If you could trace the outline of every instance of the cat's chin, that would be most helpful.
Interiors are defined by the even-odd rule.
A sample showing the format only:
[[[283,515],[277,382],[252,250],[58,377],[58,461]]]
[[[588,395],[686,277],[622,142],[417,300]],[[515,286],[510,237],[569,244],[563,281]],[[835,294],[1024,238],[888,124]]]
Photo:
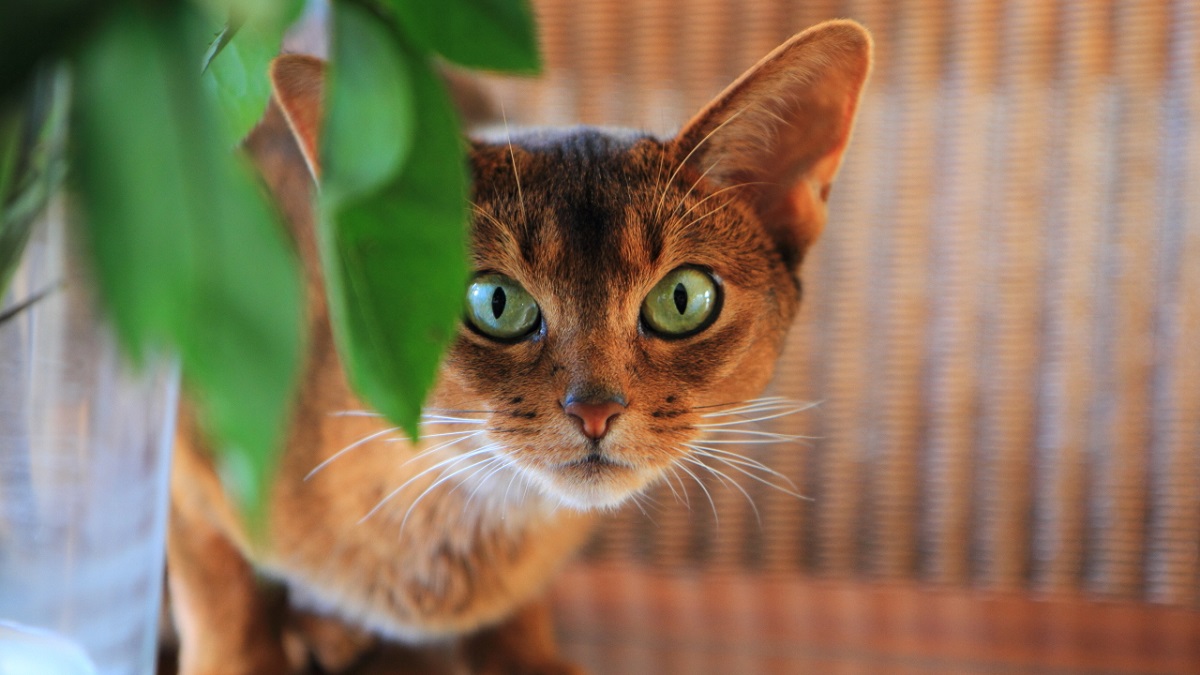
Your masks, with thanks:
[[[534,471],[539,486],[545,494],[559,501],[562,506],[581,511],[612,509],[622,504],[648,484],[654,478],[647,472],[625,464],[593,457],[555,467],[551,469]]]

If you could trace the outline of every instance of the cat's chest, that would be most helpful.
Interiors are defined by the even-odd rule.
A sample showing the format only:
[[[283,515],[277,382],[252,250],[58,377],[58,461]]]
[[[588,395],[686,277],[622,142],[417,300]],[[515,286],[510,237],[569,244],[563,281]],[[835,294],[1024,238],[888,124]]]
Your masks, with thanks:
[[[302,604],[347,618],[383,634],[408,639],[453,632],[501,616],[534,595],[587,536],[590,517],[560,509],[493,458],[486,436],[448,435],[445,427],[433,427],[420,446],[413,448],[372,417],[330,416],[331,424],[310,440],[314,447],[295,448],[273,498],[272,547],[260,562],[274,575],[286,581]]]

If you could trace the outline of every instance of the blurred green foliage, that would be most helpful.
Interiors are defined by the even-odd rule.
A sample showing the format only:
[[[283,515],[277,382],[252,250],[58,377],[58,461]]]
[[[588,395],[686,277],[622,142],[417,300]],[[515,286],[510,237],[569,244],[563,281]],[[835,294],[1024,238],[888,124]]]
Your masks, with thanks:
[[[26,90],[9,100],[0,102],[0,298],[3,296],[36,219],[65,174],[64,154],[67,112],[66,108],[68,85],[65,68],[46,66],[34,73]]]
[[[261,522],[265,492],[281,446],[303,352],[303,290],[300,269],[275,212],[236,146],[260,118],[269,96],[267,66],[302,7],[301,0],[7,0],[0,8],[0,283],[15,264],[32,218],[55,183],[65,153],[80,207],[79,225],[99,294],[125,349],[136,363],[163,351],[179,355],[185,384],[214,443],[223,479],[254,522]],[[365,401],[416,438],[419,411],[460,315],[466,280],[467,179],[464,146],[449,98],[435,70],[435,54],[475,68],[529,72],[538,67],[533,21],[524,0],[334,0],[325,139],[325,182],[319,195],[321,253],[338,347],[351,381]],[[70,115],[66,113],[66,72],[70,74]]]
[[[407,35],[424,49],[434,51],[449,60],[467,67],[516,72],[535,73],[541,68],[535,35],[535,25],[526,2],[514,0],[457,0],[453,2],[420,2],[413,0],[379,0],[382,5],[397,15]]]
[[[453,108],[427,57],[402,40],[393,26],[378,25],[371,13],[346,5],[334,19],[330,91],[332,103],[327,122],[325,185],[322,197],[321,242],[332,316],[347,373],[356,390],[376,409],[416,437],[420,405],[435,375],[437,362],[460,317],[467,272],[465,259],[466,169]],[[374,125],[359,125],[361,111],[384,95],[378,81],[404,82],[408,91],[385,94],[409,106],[408,115],[395,120],[377,119]],[[390,164],[368,160],[366,152],[353,156],[337,152],[337,145],[348,135],[366,130],[374,138],[373,127],[392,130],[393,139],[375,141],[386,148]],[[404,80],[391,73],[405,73]]]
[[[176,47],[187,43],[197,27],[188,12],[169,7],[122,6],[107,17],[77,55],[70,158],[73,179],[86,213],[85,237],[92,256],[95,280],[121,342],[136,360],[168,346],[179,354],[184,377],[209,431],[221,441],[221,470],[234,494],[246,504],[260,504],[260,491],[284,426],[301,351],[302,287],[298,266],[270,205],[242,158],[229,151],[216,104],[200,85],[197,55]]]

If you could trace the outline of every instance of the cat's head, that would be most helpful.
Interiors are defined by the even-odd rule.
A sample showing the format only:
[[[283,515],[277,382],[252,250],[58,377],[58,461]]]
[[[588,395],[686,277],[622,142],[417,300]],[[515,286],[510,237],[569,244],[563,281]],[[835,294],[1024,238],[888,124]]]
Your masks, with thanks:
[[[729,407],[757,396],[768,380],[799,302],[798,265],[824,225],[829,189],[848,141],[858,100],[870,66],[870,36],[853,21],[823,23],[792,38],[740,78],[669,139],[601,129],[534,130],[472,140],[473,202],[472,263],[477,273],[467,292],[465,320],[446,358],[432,402],[440,408],[479,411],[508,462],[561,502],[581,508],[614,505],[661,477],[671,466],[695,460],[692,444]],[[273,68],[276,93],[315,171],[321,66],[307,57],[283,57]]]

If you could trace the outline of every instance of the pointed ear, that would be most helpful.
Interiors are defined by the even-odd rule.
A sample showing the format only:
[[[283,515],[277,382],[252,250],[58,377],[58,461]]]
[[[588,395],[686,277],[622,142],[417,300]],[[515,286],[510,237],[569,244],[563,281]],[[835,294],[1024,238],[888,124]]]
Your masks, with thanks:
[[[293,54],[278,57],[271,62],[269,73],[275,98],[284,114],[314,177],[320,179],[320,164],[318,152],[320,134],[323,116],[323,93],[325,78],[325,62],[313,56]]]
[[[795,268],[824,225],[826,199],[849,139],[861,91],[869,73],[871,61],[871,37],[861,25],[851,21],[828,21],[798,34],[772,52],[719,95],[685,126],[674,141],[686,164],[721,187],[737,187],[737,194],[749,200],[779,246],[790,267]]]

